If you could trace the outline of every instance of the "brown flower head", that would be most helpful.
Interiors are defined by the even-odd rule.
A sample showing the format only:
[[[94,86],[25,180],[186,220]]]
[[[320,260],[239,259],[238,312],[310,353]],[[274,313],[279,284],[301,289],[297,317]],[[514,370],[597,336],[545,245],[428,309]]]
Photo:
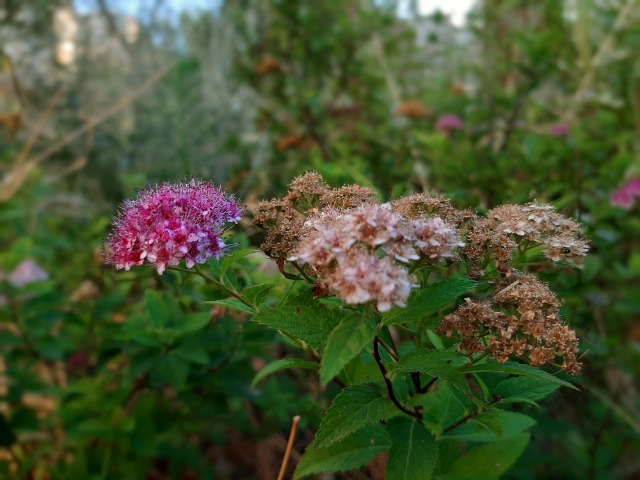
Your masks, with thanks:
[[[468,354],[486,351],[490,352],[499,362],[504,362],[514,357],[526,360],[533,366],[540,366],[554,363],[559,356],[563,360],[562,368],[570,373],[579,373],[581,365],[577,360],[578,350],[578,342],[575,332],[561,321],[559,311],[561,304],[553,292],[533,275],[514,272],[510,277],[496,284],[493,296],[486,300],[479,302],[468,300],[452,314],[446,317],[438,331],[450,337],[456,332],[462,339],[458,349],[465,350]]]

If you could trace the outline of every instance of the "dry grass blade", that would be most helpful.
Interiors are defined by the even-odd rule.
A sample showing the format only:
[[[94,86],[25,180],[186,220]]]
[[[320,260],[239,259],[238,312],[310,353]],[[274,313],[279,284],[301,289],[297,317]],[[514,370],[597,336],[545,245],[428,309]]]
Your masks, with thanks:
[[[27,161],[23,160],[21,155],[11,171],[0,185],[0,202],[9,200],[27,179],[29,175],[36,166],[61,149],[68,144],[74,141],[86,133],[91,131],[98,125],[118,113],[150,88],[170,71],[173,65],[169,65],[162,68],[148,78],[145,82],[135,89],[124,96],[110,108],[105,111],[93,119],[88,120],[85,125],[68,134],[59,141]]]
[[[299,422],[301,417],[297,415],[293,418],[293,422],[287,446],[279,474],[278,475],[277,480],[283,480],[291,454],[295,440],[296,435]]]

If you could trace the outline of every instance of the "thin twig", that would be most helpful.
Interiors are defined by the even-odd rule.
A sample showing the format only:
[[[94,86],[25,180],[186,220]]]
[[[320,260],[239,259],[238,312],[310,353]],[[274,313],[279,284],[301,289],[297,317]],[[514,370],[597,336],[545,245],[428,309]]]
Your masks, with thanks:
[[[485,408],[481,408],[467,415],[461,419],[443,430],[443,434],[447,433],[463,425],[485,411]],[[487,407],[500,403],[503,400],[497,396],[496,398],[487,404]]]
[[[418,421],[422,421],[422,415],[418,410],[412,411],[403,406],[399,401],[395,395],[392,384],[387,375],[387,371],[381,359],[379,350],[380,340],[378,336],[376,336],[373,343],[374,353],[374,357],[382,375],[386,386],[389,397],[399,410],[417,419]]]
[[[40,134],[44,128],[55,108],[62,95],[63,89],[61,86],[55,93],[49,102],[45,111],[38,120],[37,124],[28,139],[26,143],[18,155],[14,168],[16,168],[22,164],[28,157]]]
[[[22,184],[32,170],[40,163],[49,157],[97,126],[123,109],[144,93],[172,69],[174,65],[169,65],[160,69],[138,87],[124,96],[111,107],[93,119],[88,120],[85,125],[68,134],[59,141],[34,157],[20,167],[14,169],[5,179],[0,186],[0,201],[5,201],[11,198],[15,192]]]
[[[569,106],[565,111],[560,123],[565,124],[571,124],[575,117],[576,113],[595,77],[596,68],[599,67],[603,60],[614,46],[614,38],[617,33],[624,28],[631,15],[631,12],[636,0],[628,0],[624,7],[619,10],[619,13],[613,26],[603,40],[592,60],[587,67],[582,77],[579,85],[570,102]]]
[[[301,417],[298,415],[294,416],[289,438],[286,449],[285,453],[277,480],[283,480],[291,454],[295,440],[296,435],[299,422]]]
[[[238,300],[242,303],[258,313],[258,309],[253,305],[248,302],[239,294],[234,290],[228,287],[221,282],[215,279],[209,275],[205,272],[196,264],[193,270],[179,267],[167,267],[168,270],[171,270],[185,272],[195,274],[199,276],[209,283],[221,289]]]

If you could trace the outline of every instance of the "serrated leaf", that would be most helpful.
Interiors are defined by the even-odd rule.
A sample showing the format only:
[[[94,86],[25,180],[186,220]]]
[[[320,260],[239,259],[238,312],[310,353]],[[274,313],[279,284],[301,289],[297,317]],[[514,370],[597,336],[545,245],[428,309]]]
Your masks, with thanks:
[[[345,389],[336,396],[324,417],[316,434],[314,444],[318,447],[324,447],[340,441],[363,427],[377,422],[385,417],[388,411],[388,401],[376,391],[366,386],[354,385]]]
[[[528,433],[522,433],[508,439],[492,442],[473,449],[465,455],[461,457],[452,464],[446,473],[439,477],[443,480],[496,480],[511,467],[523,452],[527,445],[530,437]]]
[[[267,365],[259,372],[255,376],[251,384],[253,388],[263,379],[272,374],[285,369],[294,368],[317,370],[319,369],[319,364],[314,362],[298,359],[282,359],[273,362]]]
[[[368,464],[375,456],[388,450],[391,445],[391,439],[385,430],[381,425],[370,425],[359,430],[350,436],[325,448],[315,448],[315,442],[308,447],[296,469],[294,479],[299,479],[312,474],[335,472],[343,472],[358,469]]]
[[[277,330],[280,330],[294,337],[303,341],[313,348],[322,350],[325,345],[330,334],[344,315],[338,311],[325,309],[317,306],[287,306],[276,309],[266,308],[259,313],[253,316],[251,320]]]
[[[347,363],[360,354],[366,345],[370,344],[375,336],[377,331],[372,321],[364,316],[353,316],[345,319],[337,325],[328,337],[321,361],[320,372],[321,383],[325,385],[337,375]]]
[[[430,286],[425,289],[418,292],[411,297],[406,308],[396,308],[385,314],[382,318],[382,324],[399,324],[416,321],[434,313],[477,285],[477,282],[466,278],[457,278],[453,279],[443,280]]]
[[[510,362],[500,364],[478,364],[460,367],[459,370],[462,373],[474,373],[485,372],[502,373],[534,378],[551,383],[568,387],[577,390],[575,386],[544,371],[528,365]]]
[[[252,315],[256,313],[254,309],[236,299],[220,299],[222,300],[207,301],[202,303],[209,305],[216,305],[224,307],[233,310],[251,314]]]
[[[452,439],[473,442],[487,442],[508,439],[520,434],[535,425],[535,420],[530,417],[519,413],[500,410],[495,410],[482,413],[463,425],[442,436],[441,438]]]
[[[494,394],[501,398],[503,402],[527,402],[535,404],[535,400],[540,400],[556,390],[560,386],[546,381],[542,382],[534,378],[528,377],[513,377],[501,381],[496,387]]]
[[[438,453],[438,447],[435,440],[422,424],[417,421],[405,416],[392,418],[387,425],[387,430],[393,441],[388,458],[386,480],[429,480],[437,463]]]
[[[195,364],[206,365],[209,363],[209,358],[206,352],[202,347],[195,345],[181,345],[181,346],[171,352],[171,353],[179,358]]]
[[[314,297],[313,288],[306,288],[301,292],[287,299],[283,306],[312,306]]]
[[[389,369],[395,376],[398,372],[420,372],[430,376],[439,378],[445,380],[458,389],[466,392],[471,391],[463,375],[448,362],[459,362],[464,360],[464,356],[451,352],[445,352],[434,350],[418,350],[400,359],[398,363],[390,366]]]
[[[262,302],[271,289],[272,289],[277,285],[273,284],[262,284],[260,285],[256,285],[248,288],[243,291],[242,296],[248,303],[255,306],[259,306]]]
[[[169,309],[161,294],[153,290],[148,289],[145,293],[145,304],[148,315],[152,325],[155,327],[160,328],[165,326],[169,323],[170,317]]]

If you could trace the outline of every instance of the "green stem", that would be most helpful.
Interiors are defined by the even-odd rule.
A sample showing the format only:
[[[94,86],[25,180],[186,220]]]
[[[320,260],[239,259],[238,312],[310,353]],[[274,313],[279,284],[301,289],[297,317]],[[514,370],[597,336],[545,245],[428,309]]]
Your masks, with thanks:
[[[304,269],[297,264],[296,262],[292,262],[292,264],[296,269],[309,283],[314,284],[318,282],[316,281],[304,272]]]
[[[177,267],[168,267],[168,269],[184,272],[196,274],[202,278],[207,282],[221,289],[241,302],[253,310],[258,314],[259,310],[256,307],[245,300],[239,293],[223,284],[223,283],[215,279],[202,270],[200,266],[196,264],[193,270]]]
[[[399,359],[398,355],[394,352],[390,346],[380,338],[378,340],[380,344],[389,354],[395,361],[398,361]]]
[[[425,320],[421,319],[418,323],[416,334],[416,344],[418,349],[420,349],[423,347],[422,338],[422,333],[424,329]]]
[[[472,365],[478,362],[486,357],[491,353],[487,351],[484,352],[482,352],[478,357],[474,358],[470,358],[470,362],[469,365]]]

